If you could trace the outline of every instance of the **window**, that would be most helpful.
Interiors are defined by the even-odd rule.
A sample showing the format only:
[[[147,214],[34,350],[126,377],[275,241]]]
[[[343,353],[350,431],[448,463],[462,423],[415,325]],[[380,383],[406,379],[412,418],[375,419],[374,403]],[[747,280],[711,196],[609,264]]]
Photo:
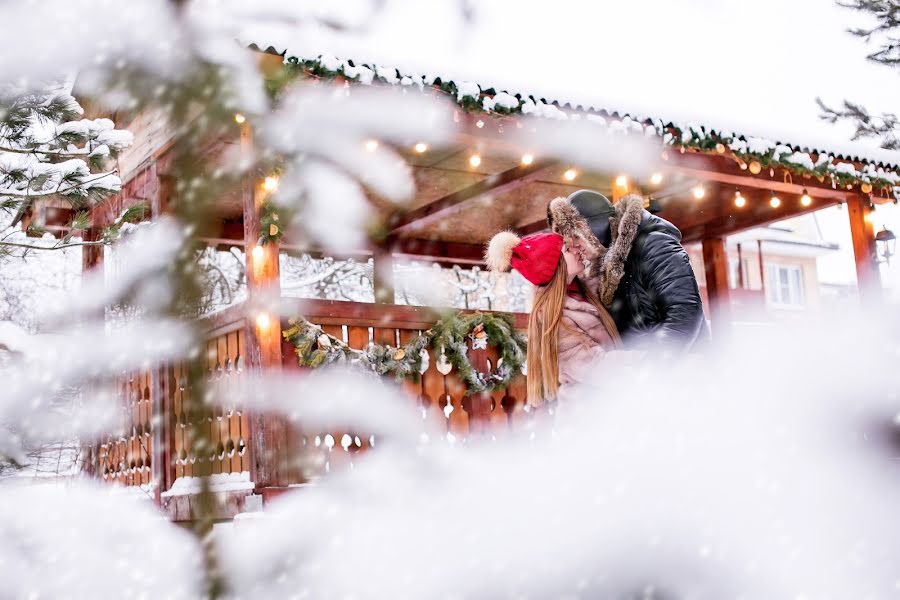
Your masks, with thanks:
[[[738,267],[738,259],[729,257],[728,262],[728,278],[729,288],[736,289],[740,286],[741,279],[739,278]],[[748,271],[748,266],[747,259],[743,258],[740,263],[743,287],[749,288]]]
[[[782,306],[802,306],[804,302],[802,272],[801,267],[770,264],[766,266],[767,278],[767,297],[770,303]]]

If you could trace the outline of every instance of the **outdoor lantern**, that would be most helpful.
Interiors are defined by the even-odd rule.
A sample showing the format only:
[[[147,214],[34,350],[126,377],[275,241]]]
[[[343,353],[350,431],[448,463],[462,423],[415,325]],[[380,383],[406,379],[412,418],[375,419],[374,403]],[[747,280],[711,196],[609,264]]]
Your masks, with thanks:
[[[876,245],[876,253],[878,262],[883,262],[890,263],[890,258],[894,255],[895,251],[896,236],[892,231],[883,226],[882,230],[877,233],[875,237]]]

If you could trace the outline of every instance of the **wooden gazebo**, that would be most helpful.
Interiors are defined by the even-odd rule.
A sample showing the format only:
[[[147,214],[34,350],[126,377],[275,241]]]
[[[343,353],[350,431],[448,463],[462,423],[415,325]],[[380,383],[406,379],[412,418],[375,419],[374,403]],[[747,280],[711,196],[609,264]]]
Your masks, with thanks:
[[[392,286],[393,262],[396,257],[415,257],[445,264],[481,265],[483,243],[504,227],[528,234],[545,228],[548,200],[584,188],[599,190],[615,200],[636,189],[648,197],[648,208],[681,228],[685,243],[702,243],[709,317],[714,333],[728,327],[730,304],[725,236],[840,203],[846,204],[861,295],[874,298],[880,291],[873,226],[869,217],[875,203],[893,201],[894,166],[866,161],[863,156],[835,156],[824,166],[825,149],[791,147],[792,152],[807,155],[810,161],[773,149],[755,156],[738,139],[702,129],[682,129],[674,124],[506,94],[503,109],[486,110],[483,100],[497,97],[495,90],[481,90],[455,114],[461,131],[452,145],[438,149],[418,145],[400,150],[413,168],[418,191],[412,205],[388,219],[389,233],[382,243],[358,250],[375,258],[375,304],[316,300],[305,302],[305,317],[359,348],[373,340],[401,341],[433,324],[434,315],[426,308],[395,305]],[[277,418],[248,415],[238,407],[223,413],[214,425],[218,451],[211,457],[196,456],[186,444],[180,408],[185,389],[178,365],[168,365],[124,378],[120,385],[132,419],[125,441],[110,442],[101,450],[99,476],[130,485],[157,483],[157,498],[174,519],[190,519],[190,494],[170,494],[179,478],[189,477],[195,460],[213,460],[213,474],[248,474],[249,484],[238,490],[223,486],[223,518],[245,509],[251,495],[267,497],[303,480],[297,473],[278,463],[277,452],[299,444],[320,449],[330,463],[348,458],[368,442],[347,432],[299,436]],[[529,103],[568,115],[657,130],[660,157],[658,169],[636,181],[626,173],[585,172],[579,165],[559,162],[510,147],[501,139],[502,131],[542,117],[526,114]],[[224,383],[251,370],[298,369],[292,348],[282,340],[281,329],[238,305],[208,319],[209,372]],[[165,173],[170,133],[150,115],[140,115],[126,126],[135,133],[136,145],[122,157],[123,192],[92,210],[94,233],[108,223],[128,205],[142,200],[151,206],[153,218],[166,212],[174,188]],[[521,416],[525,382],[518,381],[488,401],[464,400],[459,380],[436,372],[433,365],[420,383],[405,386],[457,436],[491,427],[505,427]],[[255,181],[221,201],[219,235],[209,238],[208,243],[246,248],[249,307],[260,290],[279,290],[278,243],[265,244],[263,252],[251,252],[259,240],[262,187]],[[324,86],[332,79],[355,84],[349,63],[328,72],[320,60],[293,62],[300,76],[312,71]],[[102,260],[98,250],[85,248],[84,269],[95,268]],[[444,94],[451,82],[426,82],[425,93]],[[280,64],[284,57],[268,53],[262,61]],[[170,415],[160,426],[153,426],[154,414]],[[778,140],[771,148],[789,146],[789,140]],[[472,361],[490,360],[490,350]],[[510,109],[509,97],[515,98],[518,109]]]

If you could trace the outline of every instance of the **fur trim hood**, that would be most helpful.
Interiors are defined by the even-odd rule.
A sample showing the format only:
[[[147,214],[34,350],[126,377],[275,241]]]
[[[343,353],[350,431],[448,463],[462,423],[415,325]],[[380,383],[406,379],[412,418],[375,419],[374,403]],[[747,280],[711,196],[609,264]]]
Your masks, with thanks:
[[[580,241],[585,249],[591,264],[586,278],[590,280],[589,288],[597,290],[599,298],[604,306],[610,306],[615,292],[624,273],[625,263],[630,252],[643,217],[643,198],[635,193],[623,198],[615,204],[615,214],[609,218],[611,237],[611,243],[609,248],[604,247],[593,233],[588,222],[566,198],[555,198],[548,207],[548,215],[552,223],[552,230],[561,235],[568,245],[573,241]]]

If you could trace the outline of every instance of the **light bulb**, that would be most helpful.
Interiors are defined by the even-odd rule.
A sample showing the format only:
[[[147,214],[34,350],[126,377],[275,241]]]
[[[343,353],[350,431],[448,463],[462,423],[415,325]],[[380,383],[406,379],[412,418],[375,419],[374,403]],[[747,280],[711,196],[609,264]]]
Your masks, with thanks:
[[[746,206],[746,200],[738,189],[735,194],[735,206],[739,208]]]
[[[469,164],[473,167],[477,167],[481,164],[482,160],[479,154],[473,154],[469,159]]]
[[[698,200],[703,198],[705,195],[705,188],[701,185],[699,185],[693,188],[693,194],[694,198]]]
[[[414,146],[415,151],[418,153],[425,153],[428,149],[428,145],[424,143],[420,142]]]
[[[774,208],[778,208],[781,204],[781,199],[776,196],[774,192],[773,191],[770,201],[770,205]]]
[[[366,141],[365,145],[365,149],[370,152],[374,152],[378,147],[378,141],[373,139]]]
[[[263,185],[264,189],[268,192],[275,192],[278,188],[279,182],[277,177],[273,176],[269,176],[265,178]]]
[[[812,199],[808,193],[804,188],[803,193],[803,194],[801,198],[801,202],[802,206],[807,207],[811,205],[812,203]]]
[[[246,117],[242,114],[241,113],[237,113],[234,115],[234,119],[237,124],[242,124],[246,121]]]
[[[628,180],[626,176],[624,175],[620,175],[616,177],[615,182],[616,186],[622,188],[626,188],[628,185]]]
[[[654,185],[659,185],[662,181],[664,176],[660,173],[654,173],[651,177],[651,183]]]
[[[532,164],[534,160],[534,156],[532,154],[528,153],[522,156],[521,161],[522,165],[528,166],[528,165]]]
[[[567,170],[566,170],[563,175],[565,179],[569,181],[573,181],[577,176],[577,172],[575,169],[571,168]]]
[[[479,119],[475,124],[477,128],[482,128],[484,127],[484,123],[483,121]]]
[[[270,327],[271,319],[267,313],[259,313],[256,318],[256,323],[259,329],[262,330],[268,329],[269,325]]]

